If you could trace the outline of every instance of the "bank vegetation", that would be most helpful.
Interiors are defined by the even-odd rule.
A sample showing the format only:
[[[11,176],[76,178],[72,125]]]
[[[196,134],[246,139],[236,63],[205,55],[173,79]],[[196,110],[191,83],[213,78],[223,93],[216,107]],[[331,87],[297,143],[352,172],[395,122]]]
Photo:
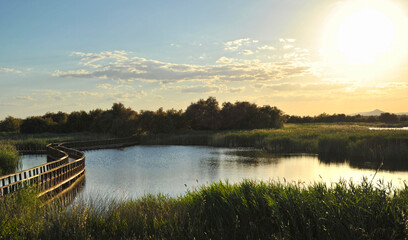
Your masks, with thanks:
[[[341,181],[328,186],[322,182],[309,185],[303,183],[261,182],[246,180],[239,184],[232,184],[220,182],[191,191],[180,197],[154,196],[149,195],[142,198],[117,202],[100,198],[89,201],[77,201],[68,207],[55,202],[45,206],[28,190],[22,191],[0,202],[0,239],[7,239],[404,239],[408,234],[407,224],[408,218],[408,188],[394,189],[389,185],[380,182],[374,183],[366,179],[357,184]]]

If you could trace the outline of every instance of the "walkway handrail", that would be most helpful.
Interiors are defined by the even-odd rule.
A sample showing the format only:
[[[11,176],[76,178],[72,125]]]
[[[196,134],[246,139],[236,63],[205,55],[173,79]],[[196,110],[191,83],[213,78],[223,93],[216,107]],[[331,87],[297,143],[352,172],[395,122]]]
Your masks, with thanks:
[[[47,150],[47,156],[55,160],[49,163],[44,164],[25,170],[15,173],[0,177],[0,198],[4,197],[7,194],[14,192],[23,187],[35,185],[39,188],[40,196],[50,192],[67,183],[71,183],[73,179],[76,179],[85,172],[85,154],[74,149],[65,147],[60,144],[49,144],[46,146]],[[75,160],[70,163],[69,157],[73,158]]]
[[[139,143],[139,136],[133,136],[126,138],[107,139],[99,140],[94,140],[78,142],[68,142],[56,144],[49,144],[46,146],[47,156],[54,160],[53,161],[26,170],[0,177],[0,199],[6,195],[16,191],[22,187],[35,185],[39,190],[39,196],[48,195],[54,195],[60,193],[71,186],[85,174],[85,155],[82,151],[84,150],[97,149],[108,147],[122,147],[131,146]]]
[[[45,147],[47,147],[47,155],[51,157],[55,159],[55,160],[55,161],[39,165],[29,169],[14,173],[6,175],[0,177],[0,186],[2,187],[31,177],[42,173],[58,166],[64,164],[68,162],[68,154],[60,150],[56,149],[53,146],[56,144],[49,144]],[[55,156],[59,153],[61,157],[60,157],[56,159],[55,158]],[[1,197],[1,192],[0,195]]]

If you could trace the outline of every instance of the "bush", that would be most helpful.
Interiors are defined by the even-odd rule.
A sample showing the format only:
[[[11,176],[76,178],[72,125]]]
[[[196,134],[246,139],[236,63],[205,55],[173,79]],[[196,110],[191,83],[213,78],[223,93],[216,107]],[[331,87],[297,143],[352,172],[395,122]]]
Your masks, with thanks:
[[[18,152],[14,146],[6,144],[0,144],[0,168],[1,172],[6,173],[12,172],[17,166],[19,160],[19,156]]]
[[[341,181],[328,186],[322,182],[309,185],[300,183],[260,182],[245,180],[240,184],[215,183],[190,192],[177,198],[170,198],[162,195],[154,196],[149,195],[140,199],[121,202],[98,199],[87,202],[78,201],[69,207],[65,207],[56,202],[44,207],[32,191],[22,190],[12,197],[8,195],[0,204],[0,239],[405,239],[408,233],[406,228],[408,204],[408,188],[396,189],[381,182],[374,184],[364,179],[360,184]]]

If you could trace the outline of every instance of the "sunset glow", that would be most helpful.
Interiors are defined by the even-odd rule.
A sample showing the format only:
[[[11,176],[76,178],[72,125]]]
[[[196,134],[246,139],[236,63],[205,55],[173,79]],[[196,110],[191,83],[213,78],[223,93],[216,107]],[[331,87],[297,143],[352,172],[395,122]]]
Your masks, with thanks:
[[[369,64],[375,62],[380,55],[390,50],[395,37],[395,27],[391,19],[381,12],[372,9],[367,7],[357,11],[344,19],[339,27],[337,35],[337,47],[339,50],[350,64]]]
[[[372,83],[375,78],[382,78],[391,71],[395,72],[401,63],[406,60],[408,39],[408,22],[405,11],[404,13],[400,6],[391,1],[379,0],[370,1],[362,0],[356,1],[347,1],[340,3],[334,8],[333,13],[328,20],[322,43],[326,60],[330,62],[333,68],[337,68],[350,78],[347,79],[353,81],[358,79],[363,83],[366,78],[366,83]]]
[[[35,4],[30,1],[24,1],[19,4],[9,1],[0,2],[0,47],[0,119],[9,115],[20,117],[43,114],[47,112],[101,109],[109,108],[114,102],[120,102],[136,110],[177,109],[183,109],[197,99],[214,96],[221,102],[249,101],[261,105],[266,104],[276,106],[288,114],[313,115],[323,113],[353,113],[379,109],[390,112],[408,112],[408,0],[355,0],[333,1],[322,0],[300,1],[250,1],[238,0],[234,3],[221,1],[181,1],[176,4],[163,1],[76,2],[71,4],[45,0],[43,4]]]

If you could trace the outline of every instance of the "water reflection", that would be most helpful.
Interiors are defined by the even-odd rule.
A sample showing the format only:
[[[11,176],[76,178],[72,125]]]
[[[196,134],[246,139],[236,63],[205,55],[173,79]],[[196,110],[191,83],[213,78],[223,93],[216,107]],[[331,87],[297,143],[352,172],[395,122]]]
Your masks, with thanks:
[[[408,130],[408,127],[402,127],[386,128],[372,127],[368,129],[371,130]]]
[[[37,166],[43,164],[47,163],[47,157],[45,154],[41,154],[35,155],[31,154],[33,155],[21,155],[20,158],[18,165],[16,169],[16,173],[18,171],[26,170]]]
[[[246,178],[268,181],[275,180],[294,182],[300,180],[306,183],[312,183],[316,181],[337,182],[341,179],[360,181],[364,175],[370,179],[374,176],[375,170],[368,169],[352,168],[347,161],[328,162],[319,161],[317,155],[275,155],[252,149],[234,149],[188,146],[136,146],[120,150],[100,150],[87,152],[87,183],[82,194],[85,198],[94,196],[119,198],[138,197],[149,193],[154,194],[161,193],[176,196],[201,185],[222,180],[227,180],[231,183],[239,182]],[[381,171],[375,176],[375,180],[383,179],[387,181],[392,181],[395,186],[403,186],[403,180],[408,178],[408,172],[397,172]]]
[[[385,160],[381,160],[381,158],[375,159],[371,161],[365,161],[360,158],[347,159],[343,158],[328,157],[324,157],[318,156],[319,161],[325,164],[334,164],[332,163],[346,164],[353,168],[362,169],[368,169],[375,170],[379,169],[393,172],[396,171],[408,171],[408,162],[404,159],[399,156],[389,157]]]
[[[71,185],[71,186],[54,196],[50,196],[48,200],[47,198],[47,203],[50,204],[56,204],[64,206],[68,206],[77,199],[77,196],[81,193],[84,188],[86,184],[86,175],[83,175],[77,179],[74,184]]]

